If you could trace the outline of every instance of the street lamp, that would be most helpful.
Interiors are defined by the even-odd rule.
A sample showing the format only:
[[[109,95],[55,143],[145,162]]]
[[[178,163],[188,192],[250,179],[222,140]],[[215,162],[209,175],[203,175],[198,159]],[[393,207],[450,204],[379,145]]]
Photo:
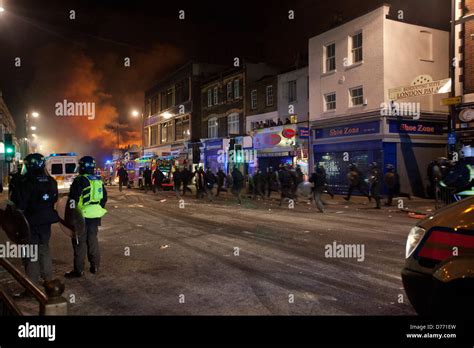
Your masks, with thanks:
[[[37,128],[36,126],[31,126],[30,129],[34,131],[38,129]]]
[[[30,149],[29,150],[28,137],[28,132],[29,120],[29,116],[28,112],[25,116],[25,128],[26,146],[26,154],[28,154]],[[37,118],[41,115],[38,112],[34,111],[30,114],[33,118]],[[31,125],[31,130],[36,130],[36,127],[32,126]]]
[[[131,113],[132,116],[136,118],[140,116],[141,116],[141,153],[143,157],[144,155],[144,123],[143,112],[140,113],[140,112],[136,110],[132,110]]]
[[[0,6],[0,13],[5,11],[4,7]]]

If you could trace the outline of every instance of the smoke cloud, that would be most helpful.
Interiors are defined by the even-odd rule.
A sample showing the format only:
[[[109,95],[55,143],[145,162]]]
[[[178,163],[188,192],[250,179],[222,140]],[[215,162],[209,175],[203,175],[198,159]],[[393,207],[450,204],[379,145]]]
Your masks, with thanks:
[[[140,117],[134,118],[130,115],[133,109],[143,112],[144,91],[167,72],[184,62],[181,51],[170,45],[156,45],[147,53],[120,54],[108,52],[99,55],[95,49],[94,55],[88,54],[85,48],[77,46],[67,47],[57,44],[50,44],[39,49],[34,60],[35,75],[26,94],[29,104],[41,113],[40,119],[31,119],[30,125],[34,124],[38,129],[37,143],[44,154],[52,152],[75,152],[79,155],[92,155],[101,161],[112,156],[113,149],[117,147],[117,127],[120,131],[120,147],[141,143],[141,124]],[[63,103],[64,100],[75,103],[95,103],[95,119],[90,119],[86,116],[56,116],[56,103]],[[125,65],[129,62],[130,66]]]

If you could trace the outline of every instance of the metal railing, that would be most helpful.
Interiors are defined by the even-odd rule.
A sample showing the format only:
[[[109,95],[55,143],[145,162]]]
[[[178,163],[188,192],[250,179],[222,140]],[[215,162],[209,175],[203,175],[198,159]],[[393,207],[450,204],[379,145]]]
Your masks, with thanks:
[[[45,291],[41,290],[38,286],[28,278],[10,262],[4,258],[0,258],[0,265],[16,279],[20,285],[24,287],[26,292],[39,302],[39,315],[44,315],[48,316],[53,315],[67,315],[67,300],[62,295],[64,291],[64,285],[57,280],[54,280],[45,284]],[[6,291],[0,288],[0,300],[3,304],[2,309],[2,314],[19,315],[23,315],[23,313]]]

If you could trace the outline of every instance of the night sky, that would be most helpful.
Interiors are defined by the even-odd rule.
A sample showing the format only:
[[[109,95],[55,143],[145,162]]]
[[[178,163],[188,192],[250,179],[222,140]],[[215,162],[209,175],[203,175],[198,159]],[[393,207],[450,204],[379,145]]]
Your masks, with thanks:
[[[444,0],[354,0],[244,1],[130,1],[106,0],[98,1],[2,0],[6,11],[0,14],[0,86],[5,100],[17,122],[19,136],[23,136],[23,118],[26,112],[39,111],[42,119],[38,121],[38,134],[47,154],[52,151],[75,151],[81,154],[92,154],[102,159],[109,157],[116,142],[114,127],[118,119],[123,125],[121,144],[140,143],[140,122],[130,116],[130,110],[142,108],[144,91],[161,77],[189,60],[230,64],[234,57],[244,57],[256,61],[264,61],[285,69],[293,65],[297,57],[306,57],[308,39],[330,28],[338,18],[344,22],[366,13],[385,3],[391,4],[393,13],[402,9],[407,22],[449,30],[450,0]],[[96,119],[58,117],[54,115],[54,104],[63,99],[96,103]],[[289,9],[295,10],[295,21],[288,20]],[[131,57],[131,67],[124,67],[124,57]],[[178,18],[178,10],[185,10],[185,21]],[[14,67],[15,57],[21,57],[21,67]],[[69,19],[70,10],[75,10],[76,19]]]

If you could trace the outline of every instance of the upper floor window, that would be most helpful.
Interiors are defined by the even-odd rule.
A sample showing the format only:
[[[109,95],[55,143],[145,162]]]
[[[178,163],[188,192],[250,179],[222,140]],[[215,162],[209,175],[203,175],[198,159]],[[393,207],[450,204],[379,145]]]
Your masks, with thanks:
[[[288,82],[288,100],[289,102],[293,102],[297,100],[297,87],[296,80],[293,80]]]
[[[333,43],[326,46],[325,47],[325,53],[326,57],[325,62],[325,72],[335,71],[336,67],[335,47],[335,44]]]
[[[255,89],[251,91],[251,109],[253,110],[257,108],[257,90]]]
[[[208,103],[207,101],[208,107],[212,106],[212,99],[213,101],[212,94],[212,90],[210,89],[208,89],[207,93],[207,97]]]
[[[234,134],[238,134],[240,133],[239,120],[239,114],[237,113],[233,113],[228,116],[228,131],[229,135]]]
[[[218,134],[218,125],[217,118],[215,117],[208,119],[208,138],[217,138]]]
[[[326,111],[335,110],[336,108],[336,93],[334,92],[332,92],[325,95],[325,109]]]
[[[234,81],[234,98],[237,99],[241,96],[240,95],[239,80],[237,79],[235,80]]]
[[[363,87],[362,86],[358,86],[350,89],[350,106],[354,106],[363,105],[364,101],[363,91]]]
[[[232,99],[232,82],[228,82],[227,85],[227,101],[231,101]]]
[[[213,91],[213,95],[214,105],[217,105],[218,103],[218,87],[214,87]]]
[[[273,98],[274,100],[273,93],[273,85],[269,85],[267,86],[266,87],[266,106],[272,106],[273,104]]]
[[[361,61],[363,60],[362,39],[362,32],[359,32],[359,33],[351,37],[352,63],[362,62]]]

